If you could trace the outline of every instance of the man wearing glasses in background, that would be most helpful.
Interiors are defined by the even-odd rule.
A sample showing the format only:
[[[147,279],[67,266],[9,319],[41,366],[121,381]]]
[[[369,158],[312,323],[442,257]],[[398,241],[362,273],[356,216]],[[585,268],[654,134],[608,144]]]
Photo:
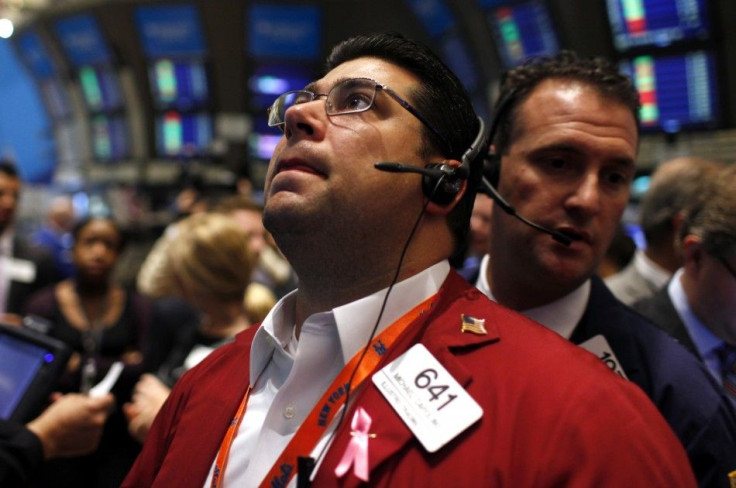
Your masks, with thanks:
[[[693,204],[686,210],[680,238],[680,245],[684,258],[683,266],[678,270],[668,284],[653,296],[636,303],[632,306],[676,338],[704,362],[710,372],[723,387],[731,402],[736,406],[736,292],[736,167],[731,166],[709,174],[700,194]]]
[[[266,179],[264,223],[299,276],[299,289],[282,299],[260,326],[239,335],[233,343],[218,350],[179,381],[154,424],[140,456],[123,486],[318,486],[695,486],[685,453],[661,417],[636,387],[619,379],[593,357],[515,313],[494,305],[450,269],[448,258],[465,240],[487,140],[460,81],[428,50],[398,35],[357,36],[337,46],[328,59],[326,75],[302,90],[281,95],[270,109],[269,123],[285,132],[272,157]]]

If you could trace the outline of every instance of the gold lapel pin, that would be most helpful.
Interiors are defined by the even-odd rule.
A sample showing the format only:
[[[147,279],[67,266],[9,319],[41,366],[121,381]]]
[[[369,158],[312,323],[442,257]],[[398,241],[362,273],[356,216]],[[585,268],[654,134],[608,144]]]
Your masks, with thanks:
[[[487,335],[487,331],[484,326],[485,322],[485,319],[480,319],[462,314],[461,315],[462,322],[461,329],[461,333],[469,332],[478,335]]]

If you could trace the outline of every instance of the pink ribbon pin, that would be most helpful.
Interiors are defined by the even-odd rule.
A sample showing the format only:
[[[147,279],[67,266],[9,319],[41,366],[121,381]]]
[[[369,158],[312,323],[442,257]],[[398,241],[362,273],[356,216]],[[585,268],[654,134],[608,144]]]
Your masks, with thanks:
[[[351,424],[351,432],[352,438],[348,444],[339,464],[335,469],[335,473],[338,477],[342,477],[349,469],[352,463],[354,475],[366,483],[369,479],[368,470],[368,438],[375,438],[375,434],[370,434],[369,431],[372,420],[370,416],[362,407],[358,407],[355,412]]]

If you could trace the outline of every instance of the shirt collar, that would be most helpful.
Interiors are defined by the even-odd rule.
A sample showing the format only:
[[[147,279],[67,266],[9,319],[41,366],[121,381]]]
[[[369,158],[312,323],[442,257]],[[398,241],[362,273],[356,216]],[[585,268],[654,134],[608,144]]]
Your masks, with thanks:
[[[641,249],[637,249],[634,256],[634,267],[646,280],[654,285],[658,289],[664,287],[667,283],[671,276],[669,272],[650,259]]]
[[[536,321],[556,332],[564,338],[569,339],[583,315],[589,299],[591,287],[591,281],[587,281],[570,293],[555,301],[536,308],[518,311],[523,315]],[[487,253],[483,258],[478,279],[475,286],[491,299],[496,301],[491,290],[486,276],[489,264],[489,256]]]
[[[377,318],[388,287],[373,294],[329,311],[311,315],[305,322],[328,321],[336,325],[345,363],[367,343]],[[293,350],[295,339],[294,334],[295,322],[296,290],[281,299],[269,313],[256,333],[251,348],[250,383],[255,384],[257,377],[266,366],[276,349],[282,351]],[[436,293],[444,282],[450,270],[449,262],[444,260],[403,281],[394,285],[375,334],[376,336],[389,325],[409,311],[415,306]]]
[[[682,321],[688,333],[700,355],[705,359],[717,353],[717,350],[725,343],[709,330],[696,316],[693,312],[690,306],[681,281],[684,272],[681,267],[675,273],[667,288],[667,292],[678,315]]]

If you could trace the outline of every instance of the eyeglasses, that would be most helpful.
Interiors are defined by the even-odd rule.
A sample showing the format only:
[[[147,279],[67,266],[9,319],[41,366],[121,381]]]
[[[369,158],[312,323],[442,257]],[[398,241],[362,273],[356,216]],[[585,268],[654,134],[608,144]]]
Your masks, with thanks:
[[[298,90],[286,92],[278,97],[268,110],[268,125],[272,127],[279,127],[282,131],[285,123],[285,113],[292,106],[313,101],[321,97],[326,97],[325,109],[328,116],[352,114],[367,111],[372,107],[378,90],[384,91],[404,108],[418,119],[436,135],[450,152],[448,154],[452,153],[450,144],[418,111],[391,89],[369,78],[352,78],[341,81],[332,87],[328,93],[317,93],[307,90]]]
[[[728,262],[724,257],[719,255],[717,258],[721,263],[729,272],[736,280],[736,271]]]

